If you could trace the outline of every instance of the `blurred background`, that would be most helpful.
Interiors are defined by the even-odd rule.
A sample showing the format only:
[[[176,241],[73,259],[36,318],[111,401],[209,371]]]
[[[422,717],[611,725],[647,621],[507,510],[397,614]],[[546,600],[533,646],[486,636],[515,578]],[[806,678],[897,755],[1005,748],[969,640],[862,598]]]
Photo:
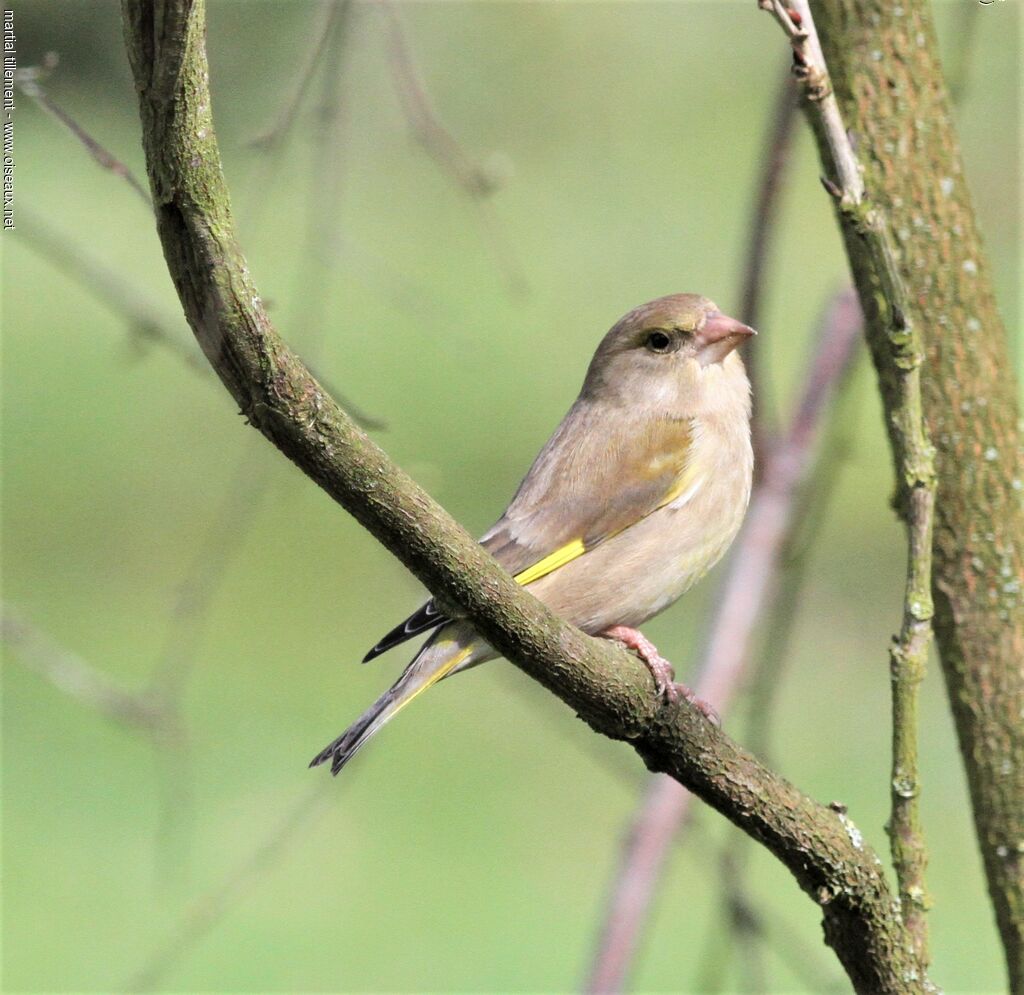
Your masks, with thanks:
[[[123,178],[99,167],[44,102],[58,107],[142,179],[136,100],[122,47],[117,3],[15,3],[19,66],[51,66],[16,102],[16,231],[3,237],[3,599],[3,984],[6,991],[569,991],[584,979],[623,837],[648,776],[628,747],[595,737],[561,704],[503,661],[474,671],[420,699],[335,781],[305,764],[394,678],[410,654],[403,649],[361,668],[362,653],[423,597],[415,581],[375,541],[250,429],[208,371],[182,319],[146,204]],[[386,8],[358,3],[325,26],[323,7],[305,3],[211,3],[209,41],[215,115],[242,246],[279,329],[338,393],[381,425],[374,437],[473,533],[487,528],[574,397],[597,339],[627,308],[664,292],[699,291],[735,313],[754,191],[765,168],[765,136],[787,55],[780,29],[750,1],[667,4],[421,3],[399,7],[400,36]],[[841,799],[867,838],[887,857],[889,730],[888,638],[898,628],[905,542],[888,504],[893,480],[871,371],[861,348],[832,432],[834,487],[799,547],[803,579],[771,713],[770,759],[781,773],[820,800]],[[1019,328],[1019,5],[958,2],[936,7],[944,58],[963,85],[957,113],[968,174],[1008,328]],[[996,991],[1003,976],[941,676],[934,665],[923,690],[922,753],[935,980],[948,991]],[[764,393],[787,420],[804,377],[818,315],[847,272],[813,148],[799,120],[760,322]],[[746,953],[724,940],[721,857],[736,850],[736,832],[703,806],[673,855],[632,982],[639,991],[741,990]],[[744,895],[766,924],[759,954],[772,991],[812,991],[846,984],[821,936],[819,912],[772,857],[750,851]],[[647,630],[684,679],[692,671],[724,571],[722,567]],[[750,717],[741,700],[724,726],[743,742]]]

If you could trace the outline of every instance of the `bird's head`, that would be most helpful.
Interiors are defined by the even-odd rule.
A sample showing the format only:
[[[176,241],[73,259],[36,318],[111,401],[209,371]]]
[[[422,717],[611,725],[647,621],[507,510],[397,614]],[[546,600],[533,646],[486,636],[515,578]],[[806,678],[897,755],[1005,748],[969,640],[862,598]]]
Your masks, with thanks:
[[[630,311],[613,326],[599,345],[588,371],[583,390],[585,396],[620,399],[633,404],[642,398],[652,399],[661,409],[684,410],[714,402],[725,383],[746,379],[741,360],[734,351],[739,344],[756,333],[752,328],[720,312],[711,300],[695,294],[675,294],[651,301]]]

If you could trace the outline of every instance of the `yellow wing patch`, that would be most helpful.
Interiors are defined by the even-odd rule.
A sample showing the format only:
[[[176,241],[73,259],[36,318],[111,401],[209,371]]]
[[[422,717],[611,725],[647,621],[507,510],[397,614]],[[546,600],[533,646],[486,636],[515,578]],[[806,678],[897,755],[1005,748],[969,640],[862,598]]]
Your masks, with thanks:
[[[520,585],[527,585],[536,581],[565,565],[585,553],[597,543],[585,544],[584,539],[576,539],[569,542],[524,570],[513,576]],[[688,500],[699,488],[702,482],[692,467],[687,467],[656,507],[661,508],[679,499]],[[627,525],[600,537],[604,540],[625,531]]]
[[[692,490],[690,497],[698,490],[702,482],[698,477],[697,468],[688,464],[658,506],[660,508],[672,503]]]
[[[543,577],[583,554],[587,550],[582,539],[575,539],[514,576],[515,580],[522,585],[527,585]]]

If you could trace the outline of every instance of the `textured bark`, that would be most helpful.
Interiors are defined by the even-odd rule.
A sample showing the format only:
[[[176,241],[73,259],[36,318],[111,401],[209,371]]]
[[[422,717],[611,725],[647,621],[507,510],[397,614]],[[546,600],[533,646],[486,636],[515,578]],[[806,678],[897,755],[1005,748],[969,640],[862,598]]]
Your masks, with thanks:
[[[596,730],[614,738],[629,740],[651,770],[667,772],[763,844],[780,859],[823,910],[824,932],[859,992],[915,992],[925,989],[899,914],[877,858],[842,812],[819,804],[764,767],[688,705],[658,702],[644,665],[623,650],[587,636],[558,619],[520,587],[349,419],[275,332],[263,308],[236,241],[212,121],[201,0],[123,0],[125,39],[140,99],[143,139],[157,225],[167,263],[187,318],[205,354],[249,421],[396,555],[437,596],[464,612],[498,650],[574,708]]]
[[[911,321],[923,336],[922,403],[936,457],[938,481],[932,579],[936,637],[968,778],[978,838],[1014,992],[1024,990],[1024,598],[1024,461],[1013,370],[965,180],[929,11],[923,0],[814,0],[813,9],[844,120],[854,134],[869,198],[884,211],[896,236],[899,272],[908,292]],[[881,378],[890,436],[896,436],[891,417],[896,394],[887,357],[886,317],[864,242],[846,228],[847,251],[866,314],[869,340]]]

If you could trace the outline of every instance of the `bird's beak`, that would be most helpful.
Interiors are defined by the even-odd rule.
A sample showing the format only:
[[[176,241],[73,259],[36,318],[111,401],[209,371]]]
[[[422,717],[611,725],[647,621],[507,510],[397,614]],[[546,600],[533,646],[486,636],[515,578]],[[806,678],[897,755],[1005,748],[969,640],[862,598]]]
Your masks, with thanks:
[[[697,354],[702,365],[720,362],[744,340],[757,334],[755,330],[739,321],[718,311],[712,311],[707,316],[705,323],[696,334]]]

